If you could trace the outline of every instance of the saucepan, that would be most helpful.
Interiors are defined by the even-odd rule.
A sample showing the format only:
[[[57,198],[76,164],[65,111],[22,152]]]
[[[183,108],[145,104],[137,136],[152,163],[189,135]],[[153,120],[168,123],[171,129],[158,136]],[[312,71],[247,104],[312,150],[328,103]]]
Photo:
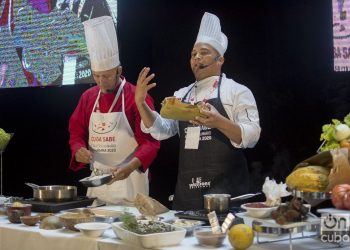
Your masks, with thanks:
[[[58,202],[75,200],[77,197],[77,187],[75,186],[58,185],[40,186],[37,185],[32,183],[24,183],[32,188],[33,188],[33,196],[34,200],[36,200],[48,202]]]
[[[204,195],[204,207],[207,213],[214,211],[217,213],[227,213],[229,210],[230,205],[229,207],[231,201],[235,201],[247,199],[261,194],[259,191],[258,193],[254,193],[246,194],[231,198],[231,194],[208,194]]]

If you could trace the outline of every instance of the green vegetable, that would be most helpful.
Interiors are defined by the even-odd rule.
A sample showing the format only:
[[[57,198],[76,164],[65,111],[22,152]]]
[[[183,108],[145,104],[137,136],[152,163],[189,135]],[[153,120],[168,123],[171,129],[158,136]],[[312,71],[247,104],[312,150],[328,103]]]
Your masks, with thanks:
[[[323,141],[323,142],[319,150],[322,152],[324,151],[328,151],[334,149],[340,148],[340,146],[339,142],[334,136],[336,127],[339,125],[344,124],[350,126],[350,112],[349,114],[345,116],[343,122],[337,119],[332,119],[332,123],[330,124],[326,124],[322,126],[322,132],[320,136],[320,140]]]
[[[135,217],[135,216],[130,213],[126,212],[124,212],[120,217],[120,219],[123,223],[124,227],[128,230],[133,231],[137,229],[138,225],[137,221]]]
[[[4,150],[6,145],[7,145],[10,140],[11,136],[11,135],[7,133],[2,129],[0,127],[0,150]]]
[[[160,233],[165,232],[169,232],[174,230],[172,226],[170,225],[165,224],[161,222],[155,221],[137,221],[134,215],[131,214],[127,212],[125,212],[120,216],[120,220],[123,222],[122,227],[127,230],[135,233],[144,235],[145,234]]]

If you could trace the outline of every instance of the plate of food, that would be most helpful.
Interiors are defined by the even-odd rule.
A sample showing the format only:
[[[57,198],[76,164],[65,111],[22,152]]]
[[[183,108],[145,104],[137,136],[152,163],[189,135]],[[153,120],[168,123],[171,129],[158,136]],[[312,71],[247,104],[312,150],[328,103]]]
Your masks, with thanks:
[[[252,217],[255,218],[265,218],[270,217],[271,213],[271,212],[276,210],[278,206],[271,206],[273,207],[267,206],[265,202],[253,202],[251,203],[246,203],[241,205],[241,208],[245,209],[247,215]]]
[[[168,223],[163,222],[159,221],[145,220],[137,220],[133,215],[129,214],[123,214],[121,217],[122,222],[115,222],[111,224],[113,231],[118,238],[131,244],[136,245],[140,247],[147,248],[158,248],[177,245],[183,240],[186,234],[186,230],[183,228],[174,226]]]
[[[293,198],[292,200],[282,204],[277,207],[272,211],[270,211],[270,215],[266,217],[262,218],[258,218],[253,216],[247,212],[241,213],[237,213],[236,216],[241,217],[244,221],[244,223],[252,226],[253,222],[258,222],[269,225],[286,229],[302,226],[313,224],[320,224],[320,218],[310,213],[311,206],[308,204],[303,204],[301,199],[297,198]]]
[[[186,231],[186,236],[190,236],[192,235],[194,230],[196,227],[204,225],[206,223],[203,221],[197,220],[183,219],[175,218],[177,219],[166,220],[165,222],[177,227],[184,228]]]

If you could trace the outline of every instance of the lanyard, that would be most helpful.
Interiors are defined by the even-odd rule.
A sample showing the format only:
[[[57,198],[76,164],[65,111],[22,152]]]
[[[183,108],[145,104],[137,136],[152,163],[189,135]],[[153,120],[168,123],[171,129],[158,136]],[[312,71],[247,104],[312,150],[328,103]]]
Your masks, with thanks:
[[[214,92],[218,87],[218,80],[215,80],[210,89],[210,90],[207,95],[206,95],[202,101],[202,102],[206,102],[211,97]],[[197,86],[195,82],[194,88],[192,88],[190,102],[192,104],[197,103],[197,94],[196,92]],[[193,91],[194,93],[193,95],[192,93]]]

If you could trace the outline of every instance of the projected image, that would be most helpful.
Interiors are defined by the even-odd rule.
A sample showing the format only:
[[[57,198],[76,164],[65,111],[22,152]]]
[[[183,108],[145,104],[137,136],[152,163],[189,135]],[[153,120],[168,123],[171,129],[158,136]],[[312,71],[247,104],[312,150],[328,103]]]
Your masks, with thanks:
[[[54,86],[93,82],[85,40],[82,22],[91,18],[106,15],[112,16],[115,24],[117,20],[117,0],[103,0],[99,1],[87,0],[0,0],[0,88],[32,87],[39,86]]]
[[[332,0],[333,14],[333,35],[334,57],[334,71],[350,71],[350,0]]]

